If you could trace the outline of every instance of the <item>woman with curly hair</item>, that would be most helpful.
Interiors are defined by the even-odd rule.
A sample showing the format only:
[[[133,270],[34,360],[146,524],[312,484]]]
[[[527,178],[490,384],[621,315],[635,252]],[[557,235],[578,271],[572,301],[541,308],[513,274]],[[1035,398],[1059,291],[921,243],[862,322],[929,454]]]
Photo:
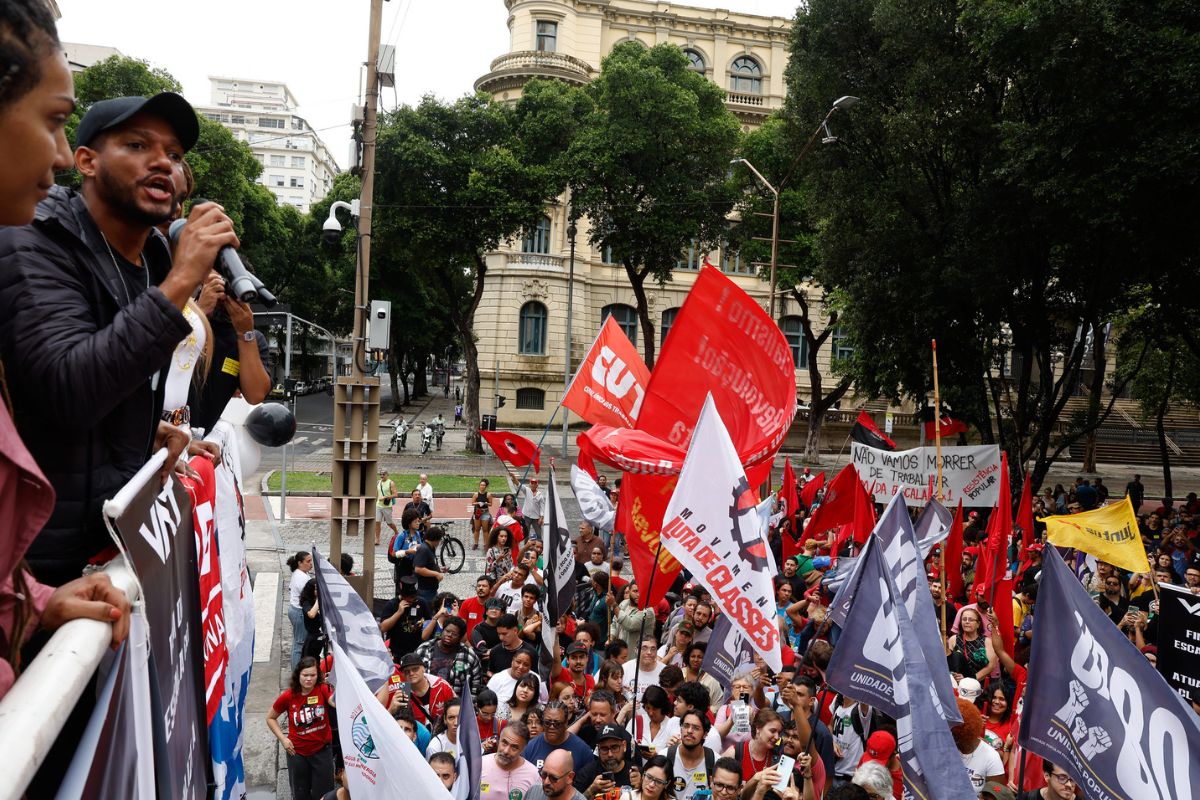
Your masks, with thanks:
[[[1006,780],[1003,762],[996,750],[983,741],[982,737],[985,729],[982,715],[972,702],[958,697],[957,704],[964,721],[950,728],[964,765],[967,769],[973,787],[978,795],[986,783],[993,781],[1003,782]]]
[[[485,574],[497,582],[509,575],[513,568],[512,549],[512,533],[507,527],[497,527],[492,530],[487,542]]]

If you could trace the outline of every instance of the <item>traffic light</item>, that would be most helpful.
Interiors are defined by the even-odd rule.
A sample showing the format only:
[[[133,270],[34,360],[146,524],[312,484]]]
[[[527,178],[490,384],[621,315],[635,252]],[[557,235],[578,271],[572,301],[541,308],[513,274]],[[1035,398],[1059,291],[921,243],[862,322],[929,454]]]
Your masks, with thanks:
[[[506,396],[498,394],[496,396],[496,404],[497,408],[503,407],[506,402]]]

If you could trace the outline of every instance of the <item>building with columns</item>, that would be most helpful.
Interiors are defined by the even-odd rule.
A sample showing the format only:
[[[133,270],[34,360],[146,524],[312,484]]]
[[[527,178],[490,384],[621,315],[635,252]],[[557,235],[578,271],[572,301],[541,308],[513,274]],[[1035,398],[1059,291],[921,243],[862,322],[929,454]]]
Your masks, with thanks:
[[[485,293],[475,318],[481,377],[481,413],[498,413],[500,427],[546,425],[563,394],[568,342],[568,290],[574,308],[569,332],[572,372],[585,355],[605,318],[612,314],[641,351],[634,296],[623,268],[589,246],[587,218],[580,219],[571,264],[566,195],[547,207],[543,219],[523,236],[489,255]],[[782,106],[790,20],[644,0],[490,0],[507,2],[510,49],[492,62],[490,70],[474,86],[502,101],[515,101],[529,78],[555,78],[582,86],[599,72],[601,60],[617,43],[633,39],[650,46],[667,41],[682,47],[695,68],[727,91],[727,105],[749,132]],[[672,281],[662,286],[648,285],[648,300],[659,349],[706,256],[767,309],[768,283],[734,251],[705,252],[682,252]],[[807,355],[798,318],[790,314],[787,301],[777,302],[781,327],[793,345],[800,396],[807,396]],[[495,407],[495,395],[507,398],[502,410]],[[822,360],[828,362],[830,344]]]

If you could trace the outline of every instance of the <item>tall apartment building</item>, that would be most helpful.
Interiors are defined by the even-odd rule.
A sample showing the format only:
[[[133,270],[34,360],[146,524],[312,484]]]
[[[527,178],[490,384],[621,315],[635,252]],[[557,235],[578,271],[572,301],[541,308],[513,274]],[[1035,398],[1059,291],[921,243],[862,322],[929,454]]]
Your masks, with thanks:
[[[246,142],[264,169],[258,181],[273,191],[280,203],[287,203],[305,212],[328,193],[339,170],[325,143],[304,119],[294,113],[299,104],[287,85],[283,82],[210,76],[211,92],[210,105],[196,107],[197,112],[227,127],[239,141]]]
[[[789,18],[750,15],[723,9],[704,9],[651,0],[504,0],[509,10],[510,51],[492,61],[490,71],[476,81],[475,88],[503,101],[516,101],[529,78],[555,78],[581,86],[598,74],[602,58],[618,43],[634,39],[649,46],[664,42],[680,45],[695,69],[727,91],[726,104],[747,131],[761,125],[784,101]],[[545,424],[562,396],[567,337],[567,299],[569,282],[573,293],[572,370],[584,356],[605,317],[614,316],[638,349],[642,349],[633,293],[623,268],[589,245],[587,218],[578,221],[573,279],[570,283],[567,199],[565,195],[547,208],[544,217],[524,236],[489,255],[485,293],[475,317],[481,373],[481,412],[492,412],[495,394],[507,397],[500,426]],[[661,287],[649,285],[649,306],[660,348],[706,256],[767,309],[769,286],[737,252],[702,253],[693,248],[681,255],[672,281]],[[783,299],[777,304],[779,323],[791,343],[797,366],[807,365],[807,351],[798,318]],[[836,335],[819,356],[827,366],[832,350],[844,346]],[[803,398],[808,390],[807,369],[797,370],[798,390]],[[825,322],[816,311],[818,331]]]

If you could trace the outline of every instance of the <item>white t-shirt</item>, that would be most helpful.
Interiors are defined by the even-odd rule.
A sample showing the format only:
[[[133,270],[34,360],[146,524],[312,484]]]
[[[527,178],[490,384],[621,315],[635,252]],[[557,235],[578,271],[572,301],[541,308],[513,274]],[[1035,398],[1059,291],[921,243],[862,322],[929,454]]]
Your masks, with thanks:
[[[650,737],[651,729],[649,717],[644,710],[639,708],[637,714],[636,725],[633,719],[627,723],[627,729],[638,744],[649,744],[654,746],[657,754],[665,754],[671,738],[679,734],[680,729],[678,718],[674,717],[665,718],[656,736]]]
[[[972,785],[978,794],[986,783],[987,776],[991,775],[1004,774],[1003,762],[994,748],[981,740],[976,749],[970,754],[960,754],[963,764],[968,770]]]
[[[511,584],[511,580],[496,588],[494,596],[505,604],[506,612],[515,614],[520,607],[521,603],[521,596],[523,585],[514,589]],[[536,582],[531,579],[525,583],[532,583],[536,586]]]
[[[433,513],[434,505],[434,495],[432,485],[427,482],[424,484],[419,484],[415,487],[420,493],[422,500],[429,506],[431,513]]]
[[[673,769],[674,780],[673,787],[675,800],[691,800],[697,790],[709,788],[709,777],[706,771],[705,759],[701,758],[696,767],[689,769],[685,767],[682,761],[682,753],[680,748],[676,753]]]
[[[673,665],[682,667],[682,654],[677,652],[672,657],[669,663]],[[657,655],[660,659],[665,657],[670,647],[669,645],[664,645],[658,649]]]
[[[513,677],[510,669],[504,669],[492,676],[487,683],[487,688],[495,692],[498,699],[497,716],[503,719],[508,719],[508,701],[512,696],[518,682],[517,678]],[[540,696],[537,701],[543,704],[548,700],[547,688],[543,683],[540,687]]]
[[[459,750],[457,745],[449,741],[448,733],[442,733],[432,738],[426,748],[426,753],[427,759],[438,753],[445,752],[449,753],[457,759]]]
[[[846,707],[839,706],[834,709],[831,727],[831,732],[835,743],[841,748],[843,753],[842,757],[836,760],[834,772],[840,775],[852,775],[861,760],[864,750],[864,740],[855,729],[853,725],[854,718],[857,713],[857,703]]]
[[[289,586],[289,604],[293,607],[300,608],[300,594],[303,588],[311,578],[309,574],[299,569],[292,571]]]
[[[635,669],[638,673],[638,681],[636,702],[640,704],[645,688],[650,685],[656,685],[664,665],[660,662],[656,662],[652,670],[648,671],[637,670],[638,661],[634,659],[623,664],[623,682],[626,693],[631,694],[634,689],[634,677]]]

